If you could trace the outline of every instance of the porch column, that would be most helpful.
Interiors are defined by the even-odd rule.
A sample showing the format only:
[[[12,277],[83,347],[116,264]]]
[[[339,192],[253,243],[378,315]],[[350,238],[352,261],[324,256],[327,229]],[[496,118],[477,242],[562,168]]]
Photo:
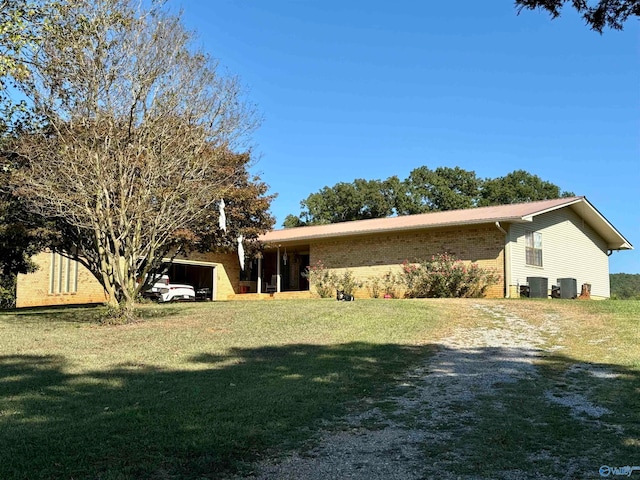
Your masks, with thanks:
[[[258,294],[262,293],[262,255],[258,253],[258,264],[257,268],[258,270],[257,275],[258,273],[257,280],[257,292]]]
[[[277,269],[276,292],[279,293],[281,292],[281,272],[280,265],[281,261],[280,252],[280,246],[278,246],[277,253]]]

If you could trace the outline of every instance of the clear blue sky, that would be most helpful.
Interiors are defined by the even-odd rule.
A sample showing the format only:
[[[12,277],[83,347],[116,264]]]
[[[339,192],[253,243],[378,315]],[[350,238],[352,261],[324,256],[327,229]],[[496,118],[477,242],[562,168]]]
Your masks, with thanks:
[[[300,214],[299,202],[322,187],[359,178],[383,179],[395,174],[404,179],[414,167],[458,166],[475,172],[480,178],[501,176],[520,168],[589,199],[638,250],[612,254],[611,272],[640,273],[640,29],[635,19],[627,23],[624,32],[606,31],[602,36],[588,29],[574,11],[566,7],[562,17],[552,21],[546,13],[525,11],[518,16],[512,1],[463,0],[444,2],[356,0],[170,0],[172,8],[183,8],[186,26],[198,32],[198,44],[240,78],[265,119],[254,138],[259,161],[254,169],[278,196],[271,207],[279,228],[287,213]]]

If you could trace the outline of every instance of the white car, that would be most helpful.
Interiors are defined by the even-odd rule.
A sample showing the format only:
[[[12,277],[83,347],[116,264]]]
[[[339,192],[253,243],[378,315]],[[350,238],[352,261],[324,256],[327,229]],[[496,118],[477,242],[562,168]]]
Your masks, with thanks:
[[[156,280],[152,287],[144,292],[143,296],[147,298],[152,298],[161,303],[177,301],[195,301],[196,296],[195,291],[193,286],[184,284],[171,284],[167,275],[160,275]]]

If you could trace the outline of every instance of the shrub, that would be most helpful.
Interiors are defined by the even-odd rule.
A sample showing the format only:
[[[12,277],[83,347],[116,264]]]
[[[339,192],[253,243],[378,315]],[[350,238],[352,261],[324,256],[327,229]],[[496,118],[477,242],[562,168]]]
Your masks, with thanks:
[[[411,264],[406,261],[402,264],[403,272],[402,276],[406,287],[405,295],[410,298],[473,297],[482,297],[488,287],[498,282],[498,276],[492,271],[480,268],[477,264],[468,265],[451,255],[445,253],[432,256],[430,260],[423,261],[418,264]]]
[[[352,295],[354,294],[355,290],[362,287],[362,282],[358,281],[350,270],[346,270],[342,276],[336,278],[336,284],[335,286],[337,290],[342,290],[345,294]]]
[[[308,280],[310,284],[314,286],[321,298],[331,298],[335,293],[336,287],[338,283],[338,279],[337,275],[325,267],[321,260],[314,265],[308,266],[302,275]]]
[[[399,275],[395,274],[391,270],[382,276],[382,286],[385,297],[398,298],[400,297],[400,293],[399,288],[403,284],[402,280]]]
[[[366,284],[369,294],[371,298],[378,298],[381,296],[382,288],[382,279],[378,277],[372,277],[367,280]]]

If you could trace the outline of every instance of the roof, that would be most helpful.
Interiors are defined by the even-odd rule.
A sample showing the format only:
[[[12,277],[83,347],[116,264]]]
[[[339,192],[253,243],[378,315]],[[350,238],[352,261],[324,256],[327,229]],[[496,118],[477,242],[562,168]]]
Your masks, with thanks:
[[[493,223],[497,222],[520,223],[532,222],[535,216],[563,208],[570,207],[594,229],[606,242],[610,250],[632,249],[632,246],[585,197],[570,197],[542,201],[427,213],[422,214],[363,220],[274,230],[259,237],[260,241],[266,244],[277,244],[281,245],[329,238],[400,231],[420,230],[443,227]]]

